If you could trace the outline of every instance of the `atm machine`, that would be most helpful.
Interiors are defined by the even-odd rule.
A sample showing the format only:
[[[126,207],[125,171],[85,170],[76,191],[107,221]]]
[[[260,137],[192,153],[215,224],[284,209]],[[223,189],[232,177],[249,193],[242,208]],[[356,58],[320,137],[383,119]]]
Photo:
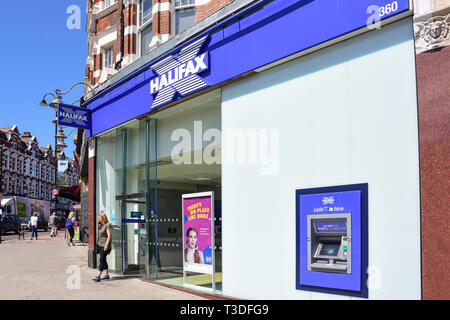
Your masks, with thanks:
[[[351,259],[352,255],[351,246],[351,213],[345,213],[341,214],[316,214],[307,216],[307,267],[308,271],[313,271],[350,274],[352,273],[351,266],[352,266]]]
[[[300,189],[296,190],[296,289],[324,293],[367,298],[368,294],[367,280],[368,256],[368,183],[359,184]]]

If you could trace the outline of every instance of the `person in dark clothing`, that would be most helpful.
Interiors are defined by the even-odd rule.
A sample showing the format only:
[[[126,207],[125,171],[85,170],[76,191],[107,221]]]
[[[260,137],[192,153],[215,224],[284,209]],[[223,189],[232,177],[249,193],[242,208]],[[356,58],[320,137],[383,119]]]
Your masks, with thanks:
[[[67,219],[65,227],[66,227],[68,236],[67,243],[67,244],[70,248],[70,245],[74,246],[73,240],[74,236],[74,227],[75,213],[73,212],[72,211],[69,215],[68,219]]]

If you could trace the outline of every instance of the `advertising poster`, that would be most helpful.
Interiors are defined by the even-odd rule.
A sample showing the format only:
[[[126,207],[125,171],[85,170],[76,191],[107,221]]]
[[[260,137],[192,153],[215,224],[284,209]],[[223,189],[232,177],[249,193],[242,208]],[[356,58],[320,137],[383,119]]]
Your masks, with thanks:
[[[80,238],[79,227],[75,227],[74,230],[74,236],[73,241],[80,241]]]
[[[213,250],[214,244],[214,233],[213,229],[214,217],[213,207],[214,201],[213,197],[213,192],[208,192],[204,193],[188,194],[183,195],[183,225],[184,229],[183,236],[184,249],[183,251],[184,267],[186,271],[191,271],[205,273],[212,273],[214,264],[214,254]]]
[[[27,207],[26,203],[17,201],[19,202],[16,202],[17,206],[17,213],[18,217],[23,218],[25,218],[27,215]]]
[[[58,186],[68,186],[68,182],[66,180],[64,175],[66,171],[68,168],[68,162],[64,160],[58,160],[58,170],[57,172]]]

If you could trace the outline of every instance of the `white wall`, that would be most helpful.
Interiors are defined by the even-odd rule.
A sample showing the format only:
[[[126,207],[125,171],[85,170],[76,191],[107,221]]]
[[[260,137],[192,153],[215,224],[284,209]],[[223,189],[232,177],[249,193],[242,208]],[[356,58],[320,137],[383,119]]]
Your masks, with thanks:
[[[418,135],[414,47],[412,21],[408,18],[398,22],[298,59],[223,88],[222,95],[222,130],[239,129],[279,129],[279,173],[272,175],[262,175],[258,165],[232,165],[224,161],[232,151],[223,143],[222,189],[223,204],[223,295],[252,299],[342,299],[347,297],[296,290],[296,226],[295,189],[361,183],[369,183],[369,268],[375,272],[370,277],[369,299],[420,299],[420,225]]]
[[[201,138],[203,138],[206,131],[210,129],[221,129],[220,116],[220,105],[203,106],[205,107],[193,108],[188,110],[166,118],[158,120],[158,158],[168,157],[172,155],[174,147],[184,140],[177,135],[175,135],[175,141],[171,141],[172,134],[180,129],[189,131],[190,138],[190,149],[183,149],[184,152],[189,152],[200,148],[195,148],[197,142],[194,142],[194,138],[196,133],[194,127],[195,122],[198,122],[198,132]],[[212,143],[201,139],[198,143],[203,148]],[[173,108],[180,108],[182,111],[183,103]]]

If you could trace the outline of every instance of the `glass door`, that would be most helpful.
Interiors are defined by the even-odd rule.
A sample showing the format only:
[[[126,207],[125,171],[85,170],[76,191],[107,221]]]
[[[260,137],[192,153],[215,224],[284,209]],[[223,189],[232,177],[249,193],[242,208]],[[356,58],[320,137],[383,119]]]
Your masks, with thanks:
[[[148,248],[147,244],[148,240],[148,213],[145,193],[119,196],[117,198],[121,203],[121,254],[122,258],[121,265],[121,271],[123,275],[136,275],[146,277],[148,277],[148,263],[146,263],[148,255]]]

